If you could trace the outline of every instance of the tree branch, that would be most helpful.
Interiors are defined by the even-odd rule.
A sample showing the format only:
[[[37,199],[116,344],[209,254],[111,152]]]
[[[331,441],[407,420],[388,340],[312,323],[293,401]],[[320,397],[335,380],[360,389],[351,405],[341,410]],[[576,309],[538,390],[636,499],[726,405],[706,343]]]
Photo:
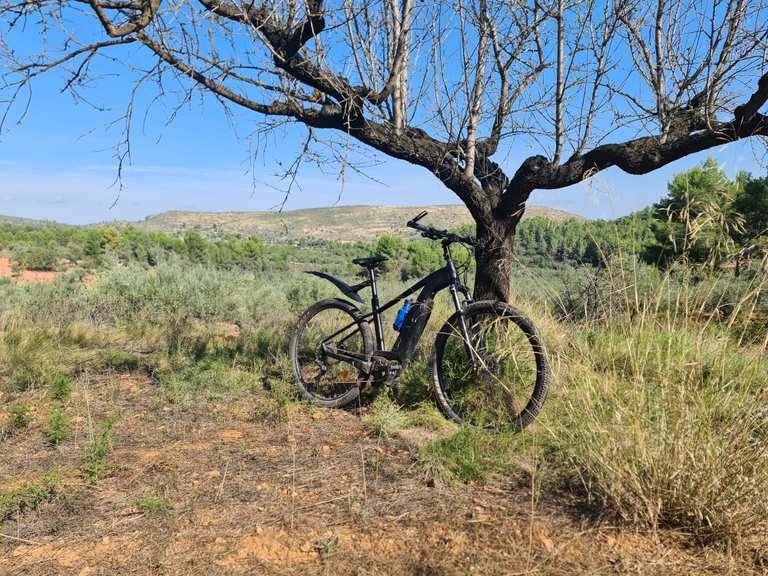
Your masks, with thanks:
[[[508,184],[498,210],[500,214],[511,215],[520,208],[534,189],[555,189],[565,187],[582,181],[609,167],[615,166],[630,174],[640,175],[648,173],[685,156],[744,138],[755,136],[768,136],[768,117],[757,111],[768,99],[768,73],[760,78],[757,89],[745,104],[736,108],[733,121],[718,123],[710,129],[702,130],[664,140],[661,134],[634,139],[621,144],[604,144],[582,155],[575,155],[562,165],[551,164],[544,156],[532,156],[525,160]]]

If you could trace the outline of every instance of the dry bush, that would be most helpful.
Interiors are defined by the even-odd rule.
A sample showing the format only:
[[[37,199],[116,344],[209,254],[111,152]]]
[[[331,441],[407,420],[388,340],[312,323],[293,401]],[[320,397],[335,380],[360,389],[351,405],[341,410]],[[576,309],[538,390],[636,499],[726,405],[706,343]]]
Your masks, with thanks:
[[[765,386],[768,363],[761,345],[739,344],[741,329],[726,318],[714,323],[704,310],[702,297],[668,301],[668,278],[660,287],[656,300],[650,299],[645,306],[616,311],[608,320],[576,325],[558,376],[561,397],[546,418],[558,451],[581,480],[592,503],[602,503],[625,520],[654,528],[671,527],[691,533],[701,542],[720,541],[731,543],[768,536],[768,500],[759,496],[768,493],[768,391]],[[629,302],[633,288],[624,286]],[[731,309],[734,315],[742,313],[738,306]],[[670,305],[662,307],[654,304],[663,301]]]

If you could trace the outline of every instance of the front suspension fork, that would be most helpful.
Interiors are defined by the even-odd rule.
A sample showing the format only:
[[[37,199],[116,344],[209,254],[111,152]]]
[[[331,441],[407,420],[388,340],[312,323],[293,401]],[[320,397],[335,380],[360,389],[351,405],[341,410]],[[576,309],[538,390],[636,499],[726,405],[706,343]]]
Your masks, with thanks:
[[[458,294],[459,290],[454,284],[450,288],[451,297],[459,317],[459,325],[464,342],[465,348],[472,362],[473,369],[477,369],[479,363],[479,359],[474,349],[464,315],[464,305],[460,302]],[[468,290],[463,287],[459,288],[465,297],[465,304],[471,301]]]

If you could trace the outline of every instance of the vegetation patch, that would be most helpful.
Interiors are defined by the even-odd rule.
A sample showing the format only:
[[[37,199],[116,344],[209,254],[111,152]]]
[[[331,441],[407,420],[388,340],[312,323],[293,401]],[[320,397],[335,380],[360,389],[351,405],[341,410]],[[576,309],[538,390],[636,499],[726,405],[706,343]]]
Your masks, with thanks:
[[[62,476],[57,472],[50,472],[37,481],[29,482],[22,482],[0,493],[0,521],[4,521],[18,514],[35,509],[44,503],[53,499],[63,485]]]
[[[166,513],[172,510],[173,506],[171,500],[164,494],[156,490],[150,494],[134,500],[133,505],[139,512],[147,514],[159,514]]]
[[[578,473],[590,500],[608,507],[625,520],[654,528],[669,527],[685,530],[703,541],[734,541],[758,534],[768,534],[768,501],[754,495],[768,493],[768,420],[765,414],[768,397],[765,387],[766,359],[758,350],[736,349],[721,335],[689,326],[661,326],[640,318],[587,333],[584,344],[561,375],[568,392],[561,405],[562,411],[550,419],[558,451]]]
[[[113,467],[107,460],[108,455],[112,447],[113,435],[113,427],[119,421],[120,416],[116,414],[108,417],[101,425],[100,429],[94,438],[86,448],[81,466],[81,470],[87,478],[93,482],[98,481],[110,471]]]
[[[60,402],[65,402],[69,400],[71,393],[73,382],[71,375],[59,373],[51,376],[48,382],[48,397],[52,400]]]
[[[46,434],[48,440],[50,444],[56,446],[62,443],[69,437],[71,430],[71,419],[66,413],[64,408],[60,403],[56,403],[52,408],[49,416]]]
[[[55,344],[46,330],[40,329],[21,330],[11,329],[5,332],[0,346],[2,353],[0,357],[0,370],[9,389],[13,391],[24,391],[31,388],[44,387],[54,378],[58,376],[59,372],[51,367],[57,364],[58,352]]]
[[[518,445],[514,436],[508,433],[492,434],[477,428],[465,426],[448,438],[439,440],[420,449],[416,459],[428,477],[448,481],[472,482],[484,480],[494,474],[509,473],[516,465],[515,450]]]
[[[5,426],[7,433],[12,434],[26,429],[32,421],[33,415],[32,407],[28,403],[21,401],[13,401],[8,407],[8,413]]]
[[[206,359],[188,364],[179,369],[168,372],[160,377],[160,384],[163,395],[169,401],[174,404],[183,405],[199,399],[212,399],[242,395],[246,392],[255,389],[260,384],[258,376],[225,360]]]
[[[408,425],[409,421],[407,413],[397,404],[390,394],[388,390],[383,390],[375,398],[369,410],[363,417],[364,422],[373,429],[378,436],[386,438],[392,436],[396,431],[404,428]]]
[[[137,370],[142,366],[142,359],[135,354],[120,350],[107,350],[101,355],[101,360],[105,368],[114,370],[118,372],[129,372]]]

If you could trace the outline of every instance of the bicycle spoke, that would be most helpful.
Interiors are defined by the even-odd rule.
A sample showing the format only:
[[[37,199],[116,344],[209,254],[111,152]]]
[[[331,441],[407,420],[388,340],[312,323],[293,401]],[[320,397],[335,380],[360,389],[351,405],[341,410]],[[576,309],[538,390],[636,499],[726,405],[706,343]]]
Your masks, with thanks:
[[[353,365],[335,358],[328,353],[328,349],[335,349],[340,352],[365,353],[365,343],[362,335],[355,325],[343,330],[351,321],[349,314],[338,308],[329,307],[320,311],[309,319],[298,337],[297,350],[297,358],[298,374],[304,389],[312,395],[324,399],[332,399],[342,396],[359,385],[363,376]]]
[[[526,335],[515,323],[511,317],[495,315],[490,310],[485,314],[476,314],[467,322],[469,338],[468,343],[458,326],[453,326],[448,334],[442,352],[441,365],[443,392],[453,411],[465,422],[493,428],[501,428],[512,425],[519,420],[533,394],[537,373],[536,357]]]

